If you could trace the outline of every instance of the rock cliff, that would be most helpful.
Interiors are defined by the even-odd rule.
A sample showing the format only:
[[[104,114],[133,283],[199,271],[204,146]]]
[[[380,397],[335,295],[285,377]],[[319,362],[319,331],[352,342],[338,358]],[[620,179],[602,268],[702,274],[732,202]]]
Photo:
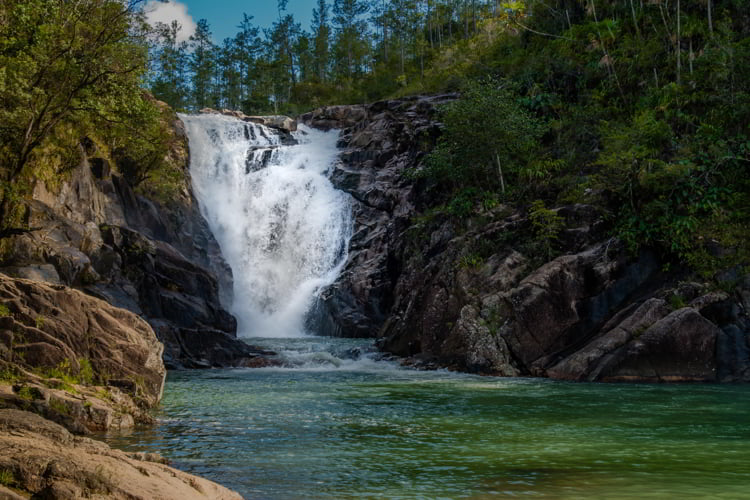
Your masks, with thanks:
[[[407,358],[409,364],[507,376],[528,375],[571,380],[608,381],[750,381],[750,278],[736,273],[730,289],[722,292],[679,269],[665,272],[659,257],[647,251],[632,257],[617,240],[609,238],[604,215],[591,205],[562,206],[554,210],[564,220],[557,257],[547,263],[526,210],[502,206],[489,209],[475,207],[465,221],[427,209],[435,204],[425,184],[410,175],[441,133],[435,117],[435,106],[454,97],[449,95],[387,101],[365,106],[331,106],[301,116],[303,122],[322,129],[341,128],[341,161],[331,174],[335,186],[353,195],[356,225],[345,270],[321,298],[321,329],[327,333],[345,336],[377,336],[382,350]]]
[[[0,271],[8,275],[76,287],[94,296],[143,316],[150,323],[165,346],[164,359],[169,368],[252,365],[261,353],[236,339],[236,321],[224,308],[231,302],[232,284],[231,271],[223,260],[218,246],[201,214],[190,185],[187,139],[181,122],[175,117],[171,127],[172,145],[168,160],[178,179],[169,196],[134,190],[106,150],[87,138],[81,142],[81,163],[52,186],[39,179],[35,184],[33,199],[27,201],[26,219],[31,231],[6,239],[0,259]]]
[[[435,106],[456,97],[452,95],[439,96],[379,102],[364,106],[329,106],[301,116],[299,120],[313,127],[324,129],[338,128],[342,130],[338,146],[343,150],[331,176],[334,186],[352,195],[355,228],[350,243],[348,260],[337,282],[322,295],[320,307],[323,317],[318,329],[327,334],[356,337],[375,337],[393,304],[393,292],[399,273],[404,244],[403,234],[411,224],[411,219],[416,213],[414,183],[405,177],[406,170],[418,164],[439,133],[439,125],[434,121]]]

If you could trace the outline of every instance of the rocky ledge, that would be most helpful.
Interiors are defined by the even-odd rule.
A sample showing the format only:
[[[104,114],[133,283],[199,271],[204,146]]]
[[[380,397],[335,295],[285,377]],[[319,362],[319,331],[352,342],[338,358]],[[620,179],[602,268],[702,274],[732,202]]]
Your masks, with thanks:
[[[162,358],[163,347],[148,324],[134,313],[114,306],[63,285],[50,285],[34,281],[10,278],[0,274],[0,388],[0,405],[31,409],[66,426],[73,431],[81,433],[118,428],[132,427],[137,422],[145,423],[151,421],[146,411],[160,402],[166,373]]]
[[[12,499],[33,498],[57,500],[68,500],[76,498],[144,499],[172,499],[179,500],[200,499],[229,500],[242,499],[240,495],[212,482],[169,467],[159,455],[128,453],[112,449],[104,443],[71,434],[63,427],[30,412],[6,409],[0,412],[0,498]]]
[[[225,109],[220,111],[210,108],[202,108],[199,112],[203,114],[218,114],[226,116],[230,116],[246,122],[257,123],[276,130],[280,137],[283,144],[296,144],[295,139],[291,136],[291,132],[297,131],[297,120],[283,115],[265,115],[261,116],[257,115],[249,116],[240,111]]]

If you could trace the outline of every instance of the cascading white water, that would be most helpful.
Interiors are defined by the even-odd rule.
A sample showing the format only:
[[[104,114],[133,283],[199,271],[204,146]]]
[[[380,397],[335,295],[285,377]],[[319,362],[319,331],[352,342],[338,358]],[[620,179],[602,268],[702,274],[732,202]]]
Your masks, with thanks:
[[[313,304],[317,292],[334,281],[344,263],[351,230],[351,209],[347,196],[333,187],[327,175],[337,156],[336,144],[338,132],[322,132],[302,126],[294,135],[299,145],[283,146],[277,134],[263,126],[220,115],[182,115],[189,139],[191,159],[190,168],[194,189],[202,210],[234,274],[234,297],[232,312],[238,319],[239,336],[286,337],[304,334],[305,317]]]

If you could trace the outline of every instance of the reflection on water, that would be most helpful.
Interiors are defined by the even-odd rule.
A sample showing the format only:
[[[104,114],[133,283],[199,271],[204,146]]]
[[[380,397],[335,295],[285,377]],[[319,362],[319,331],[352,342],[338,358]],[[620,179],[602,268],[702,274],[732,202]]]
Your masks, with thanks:
[[[311,339],[270,340],[266,345],[295,360],[318,349],[339,360],[331,363],[298,363],[297,368],[217,370],[170,373],[157,427],[107,439],[121,449],[159,451],[181,469],[205,476],[239,491],[247,498],[458,498],[521,497],[560,499],[589,498],[623,499],[654,498],[750,499],[750,386],[594,385],[526,379],[499,379],[440,372],[422,372],[400,369],[393,364],[373,361],[363,341]]]

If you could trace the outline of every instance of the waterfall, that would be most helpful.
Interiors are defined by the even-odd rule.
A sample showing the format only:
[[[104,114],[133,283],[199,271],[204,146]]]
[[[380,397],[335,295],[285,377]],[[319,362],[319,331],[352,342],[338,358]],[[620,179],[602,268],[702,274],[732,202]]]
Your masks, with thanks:
[[[304,325],[317,293],[335,280],[346,259],[347,246],[351,231],[351,209],[347,195],[333,187],[327,176],[337,156],[336,144],[338,131],[322,132],[302,126],[293,135],[299,144],[286,146],[274,131],[264,126],[221,115],[181,116],[188,134],[190,149],[190,170],[194,190],[204,214],[234,275],[234,296],[231,311],[238,318],[238,336],[287,337],[305,335]]]

